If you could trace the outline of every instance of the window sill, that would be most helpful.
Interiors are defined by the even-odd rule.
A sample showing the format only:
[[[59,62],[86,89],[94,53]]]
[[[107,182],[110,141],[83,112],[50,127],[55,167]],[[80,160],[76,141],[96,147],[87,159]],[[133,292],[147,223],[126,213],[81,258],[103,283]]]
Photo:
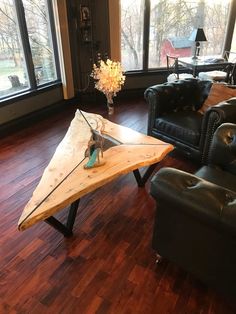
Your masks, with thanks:
[[[167,73],[167,69],[165,68],[160,68],[158,69],[141,70],[138,70],[128,71],[124,72],[125,77],[126,76],[135,76],[150,75],[163,74]]]
[[[31,97],[48,91],[59,87],[60,85],[61,87],[61,81],[56,81],[49,85],[49,84],[42,86],[38,87],[36,90],[32,90],[22,91],[22,92],[8,97],[1,100],[0,101],[0,107],[2,107],[8,105],[9,105],[18,101],[20,101]]]

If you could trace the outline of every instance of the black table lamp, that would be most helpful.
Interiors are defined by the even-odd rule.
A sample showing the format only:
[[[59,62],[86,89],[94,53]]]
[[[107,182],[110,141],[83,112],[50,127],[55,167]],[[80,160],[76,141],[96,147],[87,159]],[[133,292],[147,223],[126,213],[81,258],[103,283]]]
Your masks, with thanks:
[[[203,41],[207,41],[205,34],[203,30],[203,28],[197,28],[199,29],[194,29],[192,33],[189,38],[190,41],[194,41],[195,42],[195,46],[194,55],[192,58],[193,59],[197,59],[200,51],[200,42]]]

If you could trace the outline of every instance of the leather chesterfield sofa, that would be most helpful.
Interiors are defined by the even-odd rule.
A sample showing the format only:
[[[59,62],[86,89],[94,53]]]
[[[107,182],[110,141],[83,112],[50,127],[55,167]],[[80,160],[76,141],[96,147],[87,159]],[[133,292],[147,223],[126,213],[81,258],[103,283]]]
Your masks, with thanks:
[[[231,296],[236,297],[236,124],[225,123],[221,125],[215,133],[210,147],[208,164],[200,168],[194,175],[172,168],[162,168],[153,178],[151,184],[151,194],[156,200],[157,205],[152,244],[153,248],[162,256],[175,263],[207,284]]]
[[[236,98],[223,102],[211,107],[203,114],[199,112],[205,101],[208,95],[212,85],[212,81],[203,81],[195,78],[180,80],[170,83],[166,83],[153,86],[146,89],[144,96],[149,106],[148,123],[148,134],[169,143],[173,144],[177,150],[181,151],[185,155],[200,162],[205,163],[204,157],[205,152],[209,150],[209,146],[214,132],[219,125],[225,122],[229,122],[236,123]]]

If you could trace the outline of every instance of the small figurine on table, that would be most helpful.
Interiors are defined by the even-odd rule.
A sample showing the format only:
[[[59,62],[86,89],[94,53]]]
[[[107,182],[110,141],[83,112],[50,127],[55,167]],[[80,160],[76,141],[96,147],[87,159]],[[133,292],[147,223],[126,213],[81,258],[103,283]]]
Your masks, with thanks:
[[[104,164],[105,163],[104,161],[100,159],[100,155],[102,159],[103,157],[103,141],[104,141],[103,137],[99,134],[96,133],[92,130],[91,129],[92,134],[90,139],[88,143],[88,147],[85,152],[85,156],[89,158],[88,162],[84,165],[85,170],[86,169],[100,166]]]

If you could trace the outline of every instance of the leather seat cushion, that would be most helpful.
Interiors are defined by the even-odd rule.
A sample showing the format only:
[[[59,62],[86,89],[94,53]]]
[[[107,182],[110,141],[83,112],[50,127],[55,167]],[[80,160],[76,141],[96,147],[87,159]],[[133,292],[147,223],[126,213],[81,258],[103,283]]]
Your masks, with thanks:
[[[157,131],[166,135],[176,140],[181,142],[190,144],[192,146],[198,146],[200,138],[201,131],[202,115],[196,111],[187,110],[185,111],[181,111],[177,112],[169,113],[160,117],[155,120],[155,127]]]
[[[215,168],[211,166],[203,166],[194,174],[197,176],[210,182],[223,187],[232,191],[236,192],[236,186],[235,182],[236,182],[236,176],[228,172],[224,171],[220,169]]]

